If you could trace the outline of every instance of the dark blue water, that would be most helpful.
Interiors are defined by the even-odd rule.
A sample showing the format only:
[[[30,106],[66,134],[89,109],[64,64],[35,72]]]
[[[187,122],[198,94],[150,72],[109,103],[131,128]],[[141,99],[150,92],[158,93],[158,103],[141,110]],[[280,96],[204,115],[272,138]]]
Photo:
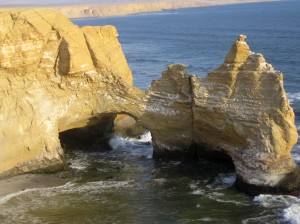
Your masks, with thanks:
[[[263,54],[267,61],[272,64],[274,68],[283,72],[285,88],[295,111],[297,125],[300,130],[300,1],[280,1],[276,2],[232,5],[215,7],[198,8],[121,17],[105,18],[77,19],[72,21],[80,26],[91,25],[105,25],[110,24],[117,27],[119,34],[119,39],[122,45],[129,64],[133,72],[135,85],[143,89],[149,88],[152,80],[160,77],[162,72],[169,64],[180,63],[188,65],[190,73],[204,76],[223,62],[227,53],[239,34],[247,35],[247,41],[252,51]]]
[[[120,41],[129,63],[134,73],[135,84],[139,87],[145,88],[149,86],[152,79],[160,77],[161,71],[165,69],[168,64],[175,63],[184,63],[190,66],[190,72],[204,76],[211,70],[223,62],[226,54],[240,33],[248,35],[247,41],[254,52],[262,53],[265,57],[275,68],[279,69],[284,73],[287,90],[291,92],[298,92],[300,81],[300,1],[286,1],[281,2],[235,5],[192,9],[169,12],[146,14],[124,17],[81,19],[72,21],[80,26],[89,25],[105,25],[110,24],[117,27]]]
[[[67,155],[70,168],[59,175],[70,178],[70,183],[60,187],[30,190],[0,198],[0,223],[147,223],[233,223],[252,224],[278,223],[295,224],[300,223],[300,197],[262,195],[252,198],[238,192],[231,187],[235,180],[234,170],[224,166],[203,161],[198,164],[186,164],[176,161],[166,162],[152,160],[151,137],[149,133],[139,140],[114,137],[110,143],[113,149],[109,152],[94,152],[82,150],[73,150]],[[158,79],[169,64],[182,63],[189,65],[189,72],[203,76],[222,63],[232,44],[240,33],[248,35],[247,41],[254,52],[262,53],[270,64],[284,73],[285,87],[296,113],[299,130],[300,126],[300,1],[283,1],[281,2],[235,5],[205,8],[199,8],[158,13],[153,13],[122,17],[72,20],[79,25],[114,25],[118,28],[120,41],[134,75],[135,86],[145,89],[149,87],[152,79]],[[300,147],[298,143],[293,152],[294,158],[300,163]]]

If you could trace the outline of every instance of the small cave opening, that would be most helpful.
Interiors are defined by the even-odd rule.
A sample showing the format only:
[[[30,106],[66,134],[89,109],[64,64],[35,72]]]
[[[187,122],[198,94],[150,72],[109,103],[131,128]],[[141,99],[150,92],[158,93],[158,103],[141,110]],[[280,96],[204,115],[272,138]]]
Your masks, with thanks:
[[[151,133],[140,125],[138,120],[127,114],[106,113],[100,116],[94,117],[87,120],[79,121],[74,124],[69,125],[68,127],[77,127],[59,133],[60,142],[64,151],[65,159],[65,169],[60,175],[65,178],[74,179],[85,182],[94,181],[122,181],[123,179],[134,178],[130,175],[135,175],[132,169],[138,165],[147,164],[149,160],[152,160],[153,150]]]
[[[152,137],[150,132],[146,129],[132,116],[128,114],[122,113],[107,113],[83,121],[77,122],[79,125],[75,124],[72,126],[80,126],[78,127],[63,131],[59,133],[59,137],[62,147],[66,153],[69,151],[79,150],[86,151],[108,151],[113,149],[115,145],[111,144],[113,139],[117,137],[119,138],[136,140],[137,141],[141,141],[146,137],[148,142],[151,142]]]

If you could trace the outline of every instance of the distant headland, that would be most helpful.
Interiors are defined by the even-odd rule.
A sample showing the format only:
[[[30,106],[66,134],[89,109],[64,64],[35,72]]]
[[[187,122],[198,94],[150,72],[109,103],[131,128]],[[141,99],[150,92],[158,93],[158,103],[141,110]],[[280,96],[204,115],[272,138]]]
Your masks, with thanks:
[[[12,8],[19,7],[26,8],[30,7],[39,8],[51,8],[58,11],[64,15],[69,18],[80,18],[99,17],[122,16],[141,13],[154,12],[158,12],[168,10],[174,10],[184,8],[204,7],[231,4],[252,3],[257,2],[261,2],[274,1],[272,0],[184,0],[186,1],[178,0],[144,0],[140,1],[136,0],[127,0],[123,1],[117,0],[110,1],[106,0],[90,0],[89,3],[79,4],[84,1],[71,0],[67,0],[57,1],[55,5],[52,3],[48,3],[47,0],[42,3],[33,1],[29,4],[23,5],[18,4],[13,1],[9,3],[0,5],[0,8]]]

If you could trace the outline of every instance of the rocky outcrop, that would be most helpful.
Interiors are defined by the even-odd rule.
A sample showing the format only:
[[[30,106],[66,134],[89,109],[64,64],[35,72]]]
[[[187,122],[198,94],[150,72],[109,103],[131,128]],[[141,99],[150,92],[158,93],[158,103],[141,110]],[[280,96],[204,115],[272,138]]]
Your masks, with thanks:
[[[240,182],[258,186],[278,186],[287,187],[287,183],[286,178],[295,171],[297,171],[297,167],[291,156],[290,152],[293,146],[297,141],[298,137],[296,128],[294,124],[294,113],[292,108],[290,107],[288,99],[283,87],[283,74],[272,67],[264,58],[261,54],[256,54],[250,51],[248,46],[244,40],[245,36],[240,36],[238,40],[234,43],[230,51],[227,55],[224,64],[210,73],[204,80],[192,77],[194,126],[193,127],[195,143],[201,146],[203,144],[208,145],[210,149],[222,150],[230,155],[234,163],[237,174],[237,180]],[[295,183],[296,179],[291,179],[290,184]]]
[[[152,121],[149,127],[154,138],[155,154],[164,155],[179,155],[189,157],[202,157],[208,153],[212,155],[223,153],[230,156],[235,166],[237,174],[237,187],[252,190],[252,186],[256,186],[255,191],[266,191],[291,192],[299,188],[299,173],[298,168],[291,156],[290,152],[293,146],[297,142],[298,136],[294,121],[294,114],[283,87],[283,74],[268,64],[262,55],[251,52],[245,40],[245,36],[241,35],[233,45],[224,62],[221,66],[210,73],[204,79],[188,75],[184,65],[175,65],[169,66],[168,71],[164,72],[162,79],[154,81],[147,95],[149,99],[146,111],[141,119],[146,124]]]
[[[87,141],[108,138],[114,126],[122,132],[129,130],[135,122],[122,114],[129,115],[152,133],[155,158],[175,159],[198,158],[208,154],[214,158],[216,154],[229,156],[235,165],[237,176],[237,186],[245,191],[251,189],[259,192],[267,190],[290,193],[299,190],[300,180],[298,168],[292,158],[290,152],[298,137],[294,121],[294,114],[283,87],[283,75],[266,62],[261,54],[251,53],[243,35],[234,43],[223,64],[203,78],[189,75],[184,65],[171,65],[163,74],[161,79],[153,81],[150,89],[144,92],[132,86],[132,74],[117,38],[117,31],[113,26],[79,28],[60,14],[46,9],[13,10],[0,13],[0,176],[36,170],[52,171],[61,169],[64,164],[64,152],[61,146],[59,135]]]
[[[36,9],[6,11],[0,14],[0,88],[1,92],[0,109],[0,173],[4,175],[42,169],[53,170],[60,169],[63,164],[63,154],[58,133],[68,130],[87,126],[99,128],[93,131],[93,135],[99,135],[107,130],[105,126],[112,125],[115,114],[125,111],[134,117],[138,117],[141,110],[139,103],[143,95],[142,91],[132,87],[132,76],[117,38],[117,31],[113,26],[97,27],[85,27],[81,29],[60,14],[50,10]]]

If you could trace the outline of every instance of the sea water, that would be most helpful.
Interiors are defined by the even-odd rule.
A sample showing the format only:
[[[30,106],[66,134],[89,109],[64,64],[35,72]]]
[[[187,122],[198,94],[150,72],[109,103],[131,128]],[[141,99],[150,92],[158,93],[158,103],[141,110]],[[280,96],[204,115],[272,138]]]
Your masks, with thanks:
[[[111,139],[109,143],[114,150],[106,152],[70,149],[67,154],[69,169],[58,174],[71,181],[59,187],[26,190],[0,198],[0,223],[241,223],[245,224],[274,223],[300,223],[300,198],[291,196],[258,195],[254,198],[236,191],[232,186],[235,180],[235,170],[225,165],[204,161],[196,163],[185,163],[178,161],[156,161],[152,159],[151,133],[146,133],[138,139],[126,139],[116,136]],[[210,71],[222,63],[232,44],[239,34],[246,34],[248,44],[254,52],[262,53],[270,64],[283,72],[285,87],[295,112],[298,131],[300,130],[300,1],[282,1],[278,2],[233,5],[203,8],[198,8],[111,18],[76,19],[72,21],[79,25],[115,25],[118,29],[120,41],[133,73],[135,85],[146,90],[154,79],[158,79],[169,64],[180,63],[188,65],[189,72],[203,77]],[[298,143],[293,150],[294,159],[300,164],[300,146]]]

